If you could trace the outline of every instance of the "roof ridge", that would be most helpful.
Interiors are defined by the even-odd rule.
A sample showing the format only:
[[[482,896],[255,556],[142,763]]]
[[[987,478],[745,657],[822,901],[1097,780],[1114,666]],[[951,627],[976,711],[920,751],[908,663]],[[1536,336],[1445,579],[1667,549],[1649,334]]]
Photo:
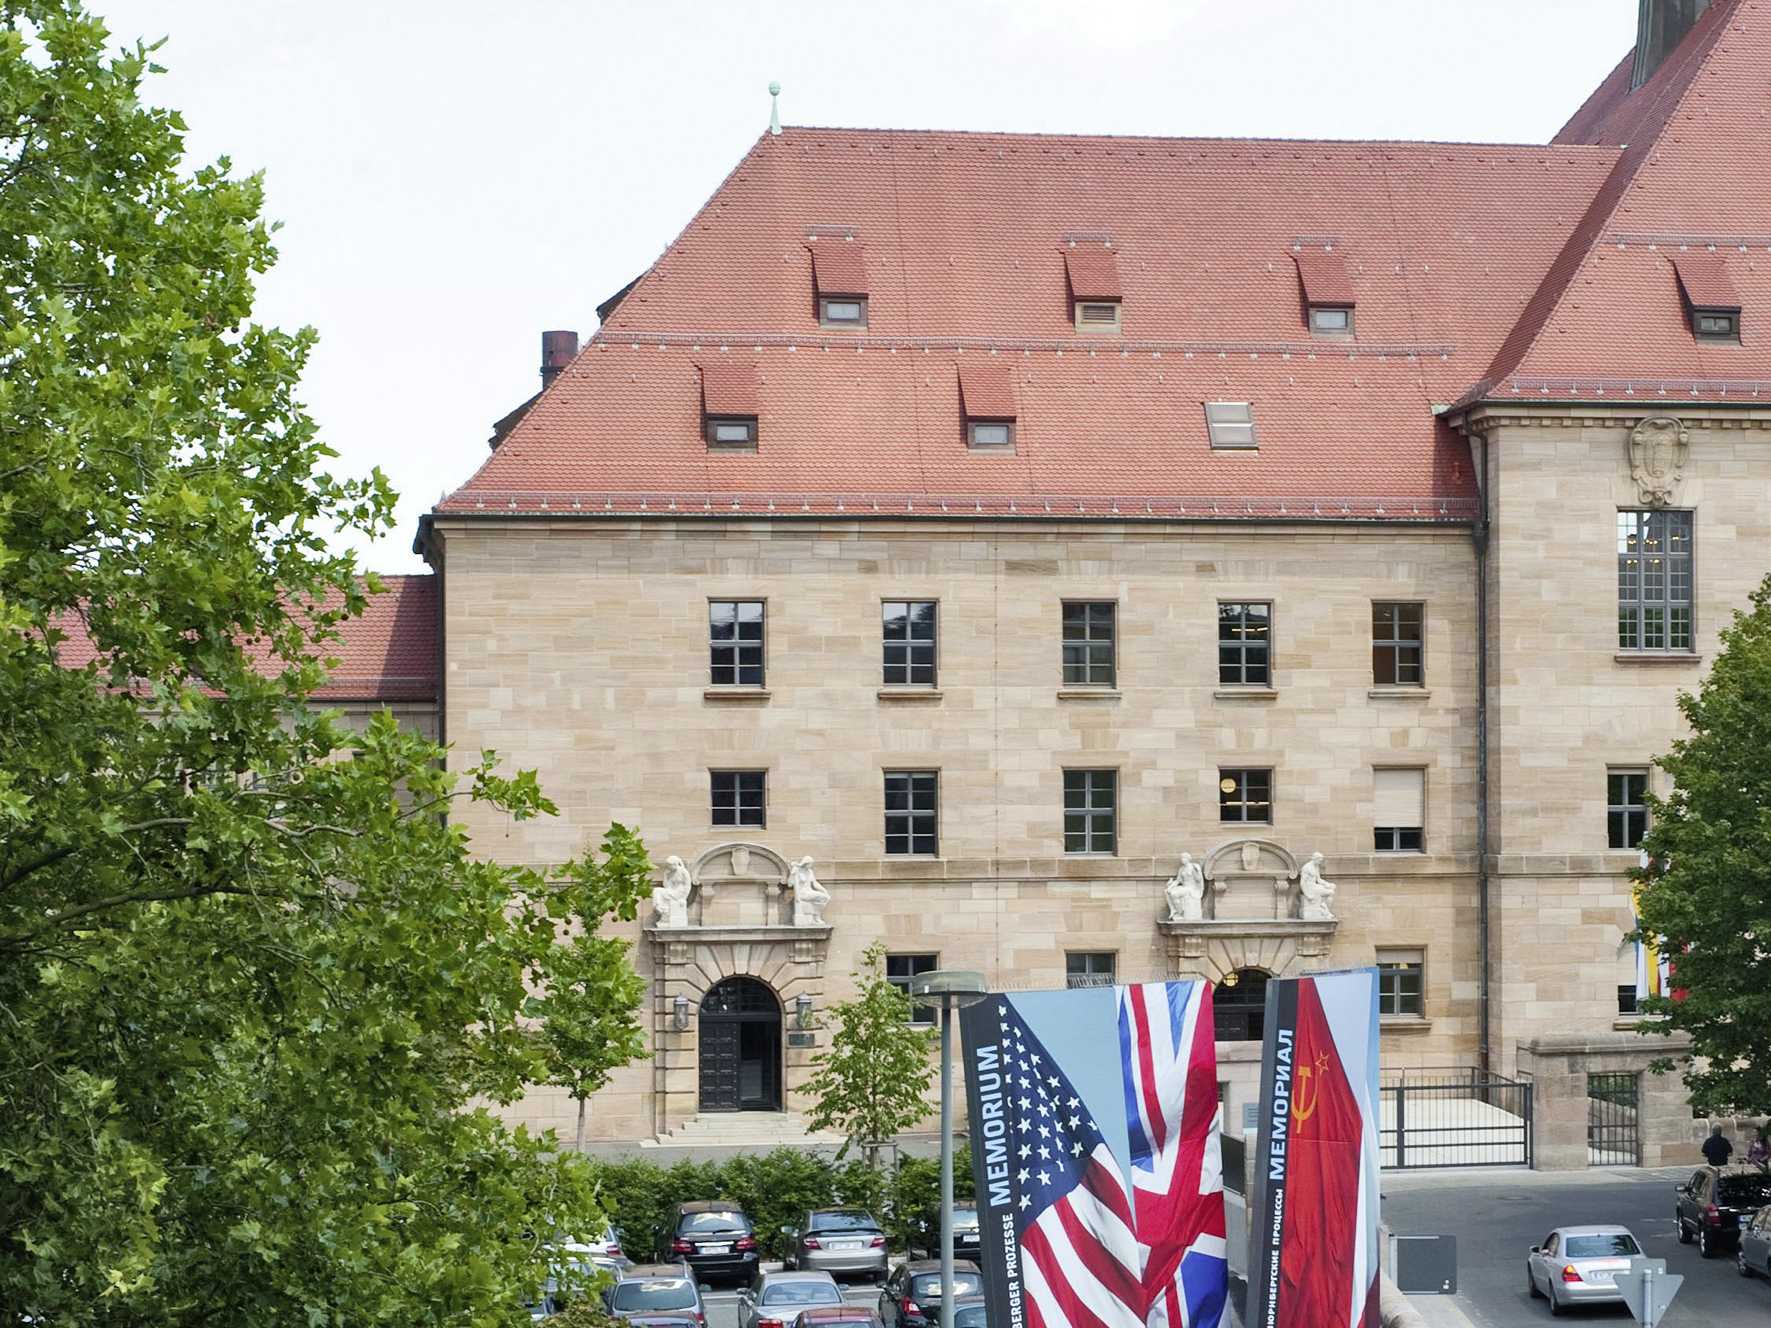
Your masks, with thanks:
[[[1623,147],[1622,154],[1553,261],[1508,336],[1502,342],[1485,374],[1461,398],[1466,404],[1488,394],[1523,364],[1557,314],[1575,279],[1600,244],[1638,172],[1650,159],[1710,60],[1722,34],[1726,33],[1744,0],[1720,0],[1703,14],[1653,78],[1631,95],[1652,94],[1641,123],[1652,130]]]
[[[1612,145],[1541,143],[1477,140],[1374,138],[1314,138],[1281,136],[1098,134],[1091,133],[828,125],[784,125],[780,137],[789,138],[804,134],[851,134],[884,137],[943,137],[971,140],[1001,140],[1029,142],[1200,144],[1350,147],[1458,148],[1524,150],[1539,152],[1574,150],[1616,151]]]

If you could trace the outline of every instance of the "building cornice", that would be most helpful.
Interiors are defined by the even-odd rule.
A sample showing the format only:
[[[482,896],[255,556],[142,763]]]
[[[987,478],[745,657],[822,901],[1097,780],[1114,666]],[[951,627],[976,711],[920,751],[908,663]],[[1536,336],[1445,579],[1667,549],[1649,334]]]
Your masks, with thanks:
[[[1466,433],[1485,436],[1501,428],[1600,428],[1631,429],[1650,417],[1675,417],[1689,425],[1699,425],[1709,430],[1771,430],[1771,394],[1761,400],[1722,404],[1713,403],[1691,404],[1663,398],[1644,398],[1639,402],[1479,402],[1448,415],[1449,423]]]

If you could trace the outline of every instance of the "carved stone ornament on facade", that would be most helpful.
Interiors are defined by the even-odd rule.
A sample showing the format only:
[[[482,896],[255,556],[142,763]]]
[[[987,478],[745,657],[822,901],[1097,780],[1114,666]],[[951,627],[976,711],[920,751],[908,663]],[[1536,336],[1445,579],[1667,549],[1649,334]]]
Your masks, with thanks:
[[[793,864],[788,876],[788,886],[791,892],[793,909],[792,922],[794,926],[824,926],[823,908],[831,899],[830,894],[817,879],[813,870],[814,858],[805,855]]]
[[[666,858],[663,878],[652,894],[656,926],[662,928],[682,928],[688,925],[688,906],[693,887],[691,873],[680,856],[671,855]]]
[[[1168,922],[1197,921],[1203,918],[1205,890],[1204,870],[1194,860],[1190,853],[1183,852],[1178,872],[1165,885],[1165,896],[1168,908]]]
[[[1299,918],[1311,921],[1333,921],[1335,916],[1330,907],[1337,889],[1336,885],[1322,877],[1321,870],[1324,855],[1319,851],[1313,853],[1300,869],[1298,876],[1299,902]]]
[[[1667,506],[1675,500],[1689,451],[1689,430],[1679,419],[1661,416],[1642,419],[1631,431],[1628,443],[1628,457],[1639,500],[1645,505],[1655,507]]]

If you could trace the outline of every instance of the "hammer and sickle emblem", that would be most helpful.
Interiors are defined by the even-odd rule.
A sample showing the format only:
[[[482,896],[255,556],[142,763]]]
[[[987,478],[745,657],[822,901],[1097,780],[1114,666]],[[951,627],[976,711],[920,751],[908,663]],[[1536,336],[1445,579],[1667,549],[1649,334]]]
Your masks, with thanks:
[[[1297,1071],[1297,1087],[1292,1099],[1291,1114],[1294,1121],[1300,1124],[1309,1120],[1317,1108],[1322,1076],[1328,1067],[1328,1057],[1326,1053],[1317,1055],[1314,1066],[1315,1078],[1312,1082],[1312,1065],[1301,1065]]]

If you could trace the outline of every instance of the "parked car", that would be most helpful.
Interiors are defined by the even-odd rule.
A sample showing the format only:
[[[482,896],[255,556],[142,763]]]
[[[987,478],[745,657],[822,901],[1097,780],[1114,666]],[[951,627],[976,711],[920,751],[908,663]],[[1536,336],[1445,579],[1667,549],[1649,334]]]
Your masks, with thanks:
[[[956,1204],[953,1210],[954,1253],[956,1257],[975,1259],[981,1258],[981,1240],[979,1216],[974,1204]],[[940,1237],[940,1224],[938,1213],[932,1224],[933,1240],[938,1244]]]
[[[888,1277],[880,1296],[879,1313],[885,1328],[929,1328],[939,1323],[942,1294],[939,1259],[923,1259],[899,1265]],[[956,1259],[954,1265],[954,1283],[952,1291],[956,1299],[980,1295],[983,1291],[983,1281],[977,1265],[971,1261]]]
[[[954,1318],[955,1328],[989,1328],[986,1299],[982,1296],[957,1298],[955,1302],[955,1311]]]
[[[706,1309],[699,1284],[684,1263],[678,1262],[630,1266],[622,1271],[604,1293],[604,1304],[612,1316],[640,1325],[658,1325],[662,1328],[707,1328]]]
[[[1541,1244],[1532,1246],[1527,1257],[1528,1290],[1532,1298],[1543,1296],[1549,1300],[1551,1315],[1560,1316],[1569,1306],[1621,1302],[1623,1297],[1614,1282],[1615,1273],[1628,1270],[1630,1257],[1642,1254],[1640,1245],[1628,1229],[1620,1226],[1586,1225],[1553,1229]]]
[[[881,1225],[873,1215],[859,1208],[831,1208],[809,1211],[800,1227],[783,1227],[783,1234],[789,1239],[784,1261],[787,1268],[820,1270],[832,1273],[863,1274],[876,1281],[884,1277],[888,1268],[886,1240]]]
[[[812,1307],[843,1306],[841,1291],[830,1274],[822,1271],[774,1271],[758,1273],[751,1285],[742,1290],[738,1297],[738,1328],[786,1328],[803,1311]]]
[[[844,1304],[840,1306],[818,1306],[802,1310],[788,1328],[883,1328],[876,1312],[867,1307]]]
[[[711,1281],[719,1277],[741,1282],[752,1277],[759,1266],[759,1250],[752,1223],[737,1204],[727,1200],[685,1202],[676,1206],[660,1260],[683,1260],[698,1279]]]
[[[1771,1176],[1755,1167],[1704,1167],[1697,1169],[1687,1181],[1676,1187],[1675,1224],[1680,1243],[1698,1242],[1700,1254],[1708,1259],[1737,1244],[1741,1226],[1771,1201]]]
[[[1736,1252],[1737,1269],[1743,1277],[1765,1276],[1771,1278],[1771,1204],[1761,1208],[1742,1229]]]

